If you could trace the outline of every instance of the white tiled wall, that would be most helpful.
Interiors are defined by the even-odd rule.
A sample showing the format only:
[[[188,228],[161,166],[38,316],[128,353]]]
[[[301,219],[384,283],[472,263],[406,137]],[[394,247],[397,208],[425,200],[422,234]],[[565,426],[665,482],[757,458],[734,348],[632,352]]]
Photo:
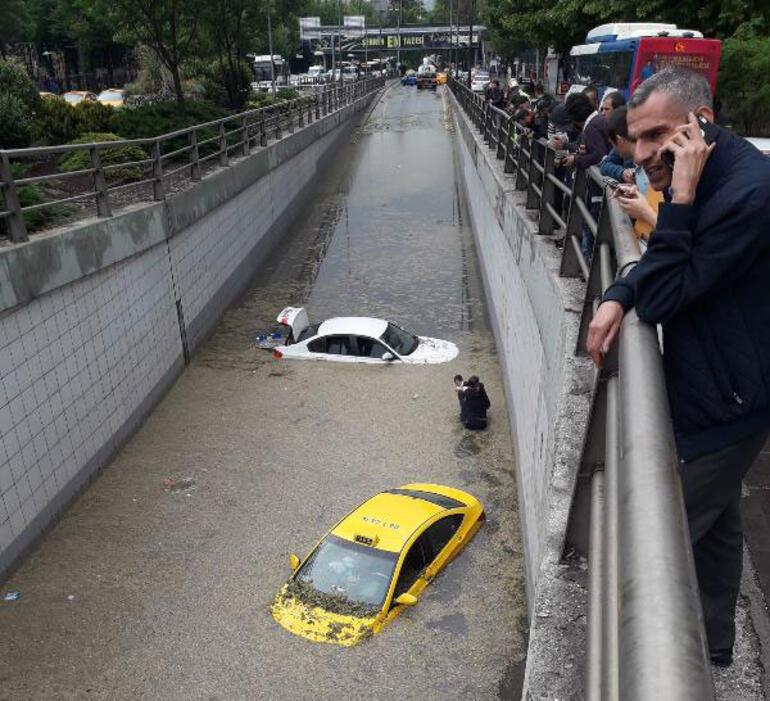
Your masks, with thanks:
[[[181,298],[186,323],[190,325],[280,215],[291,205],[300,189],[316,175],[318,158],[323,152],[329,139],[335,138],[332,133],[318,141],[222,206],[196,222],[180,235],[173,237],[170,242],[177,291]]]
[[[162,244],[142,254],[56,290],[0,317],[0,551],[0,555],[127,420],[181,353],[181,343],[171,287],[167,246]]]
[[[0,573],[9,563],[21,535],[30,536],[30,525],[124,425],[183,354],[175,298],[180,297],[188,326],[230,279],[234,271],[282,213],[291,205],[301,188],[317,174],[317,162],[335,136],[332,132],[178,235],[134,257],[51,292],[0,317]]]

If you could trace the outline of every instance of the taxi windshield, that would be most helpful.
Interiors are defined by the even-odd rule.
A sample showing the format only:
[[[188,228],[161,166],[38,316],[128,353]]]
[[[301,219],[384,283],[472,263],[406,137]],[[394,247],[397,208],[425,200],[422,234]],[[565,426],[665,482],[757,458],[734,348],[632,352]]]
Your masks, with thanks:
[[[409,355],[417,348],[419,341],[417,337],[409,333],[392,323],[388,323],[387,327],[381,338],[385,343],[402,356]]]
[[[64,100],[69,103],[78,103],[84,99],[84,95],[72,93],[68,93],[64,95]]]
[[[368,608],[379,609],[385,600],[397,560],[397,554],[372,548],[329,535],[303,564],[295,577],[299,582],[311,586],[316,590],[339,599],[342,603],[362,604]]]

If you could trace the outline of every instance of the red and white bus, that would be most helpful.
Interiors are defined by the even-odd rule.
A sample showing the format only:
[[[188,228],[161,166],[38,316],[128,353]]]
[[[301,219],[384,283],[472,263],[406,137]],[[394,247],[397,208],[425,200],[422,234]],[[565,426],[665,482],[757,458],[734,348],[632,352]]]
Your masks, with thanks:
[[[644,23],[615,23],[598,26],[587,33],[585,44],[573,46],[570,53],[569,81],[573,86],[595,84],[603,91],[613,89],[623,92],[627,98],[644,79],[668,66],[680,66],[702,73],[708,80],[713,92],[716,90],[717,74],[721,56],[721,41],[714,39],[705,39],[700,31],[679,29],[674,24]]]

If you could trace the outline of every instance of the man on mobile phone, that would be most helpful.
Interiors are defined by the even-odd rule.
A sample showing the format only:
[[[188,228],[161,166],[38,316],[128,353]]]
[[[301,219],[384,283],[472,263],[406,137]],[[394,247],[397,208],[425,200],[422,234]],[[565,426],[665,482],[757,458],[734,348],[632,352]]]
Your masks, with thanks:
[[[665,193],[649,248],[635,269],[609,287],[589,328],[587,350],[598,366],[617,336],[625,312],[634,306],[640,319],[652,324],[662,324],[666,383],[679,458],[679,466],[712,663],[730,665],[735,634],[734,616],[741,575],[743,542],[739,506],[742,480],[767,439],[770,422],[770,167],[770,161],[746,141],[710,124],[713,120],[712,98],[706,79],[685,69],[669,68],[650,77],[638,87],[628,107],[628,133],[634,143],[634,161],[644,167],[652,188]]]

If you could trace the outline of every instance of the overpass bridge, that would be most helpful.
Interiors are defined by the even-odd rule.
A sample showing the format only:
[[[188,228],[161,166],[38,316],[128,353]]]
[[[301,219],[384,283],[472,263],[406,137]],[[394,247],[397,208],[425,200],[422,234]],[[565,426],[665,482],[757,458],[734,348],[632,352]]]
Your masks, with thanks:
[[[518,193],[499,129],[478,130],[470,107],[444,88],[433,94],[391,84],[384,90],[326,94],[316,108],[248,117],[217,132],[220,152],[190,150],[189,181],[180,184],[159,147],[141,200],[119,209],[118,192],[95,184],[101,215],[2,249],[2,363],[0,499],[0,565],[6,577],[1,592],[21,592],[19,600],[0,603],[0,699],[517,699],[525,687],[531,698],[584,698],[589,579],[585,560],[561,552],[573,501],[590,401],[591,374],[573,353],[585,283],[558,277],[560,254],[551,236],[537,236],[525,193]],[[428,588],[418,604],[381,633],[352,650],[310,643],[277,628],[267,607],[288,574],[288,553],[304,554],[341,515],[376,491],[419,479],[452,484],[477,495],[486,506],[488,523],[458,559]],[[305,305],[314,319],[359,313],[396,319],[409,328],[456,342],[461,354],[450,364],[415,367],[274,361],[253,342],[287,304]],[[737,663],[714,677],[718,699],[764,699],[757,633],[765,621],[748,578],[740,610]],[[481,375],[492,400],[490,428],[474,435],[458,425],[451,379],[456,372]],[[753,523],[762,523],[761,474],[751,486]]]

